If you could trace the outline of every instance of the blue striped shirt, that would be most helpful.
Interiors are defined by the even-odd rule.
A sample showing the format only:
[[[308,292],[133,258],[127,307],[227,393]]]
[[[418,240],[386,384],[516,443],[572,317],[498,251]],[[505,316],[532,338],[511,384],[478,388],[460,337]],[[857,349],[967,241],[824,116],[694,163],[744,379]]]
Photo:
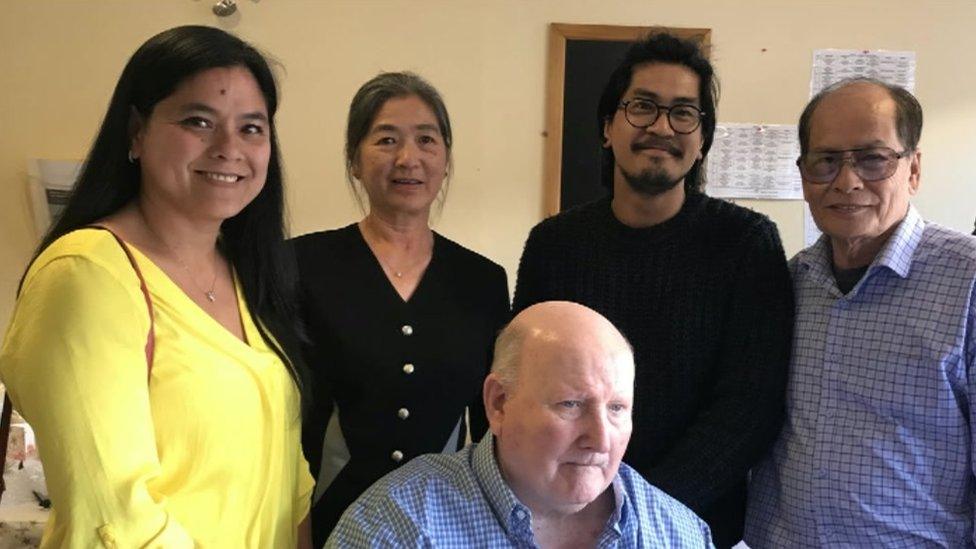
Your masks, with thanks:
[[[531,526],[532,514],[515,496],[503,480],[494,456],[492,435],[489,431],[481,442],[454,454],[430,454],[418,457],[384,477],[363,494],[345,513],[326,544],[327,548],[390,547],[507,547],[536,548]],[[615,501],[615,509],[598,541],[600,548],[712,548],[708,526],[685,506],[648,483],[633,469],[622,463],[612,485]]]
[[[796,325],[787,402],[788,419],[768,458],[756,470],[750,487],[745,539],[753,548],[782,547],[971,547],[974,543],[974,427],[976,420],[976,308],[973,303],[976,274],[976,239],[923,221],[913,206],[856,286],[845,296],[838,290],[831,269],[830,246],[825,236],[791,260],[797,306]]]

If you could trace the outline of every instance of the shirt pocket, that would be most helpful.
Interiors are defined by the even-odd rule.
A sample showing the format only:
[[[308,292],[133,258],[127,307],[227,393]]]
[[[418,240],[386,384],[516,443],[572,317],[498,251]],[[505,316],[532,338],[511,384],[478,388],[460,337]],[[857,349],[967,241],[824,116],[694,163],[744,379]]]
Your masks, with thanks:
[[[956,377],[961,365],[961,358],[958,353],[932,342],[919,340],[912,345],[901,345],[893,349],[875,349],[863,355],[866,359],[844,365],[837,376],[837,389],[841,399],[841,405],[855,414],[863,414],[870,416],[864,420],[895,426],[923,439],[936,434],[948,435],[947,429],[954,430],[964,418],[958,405]]]

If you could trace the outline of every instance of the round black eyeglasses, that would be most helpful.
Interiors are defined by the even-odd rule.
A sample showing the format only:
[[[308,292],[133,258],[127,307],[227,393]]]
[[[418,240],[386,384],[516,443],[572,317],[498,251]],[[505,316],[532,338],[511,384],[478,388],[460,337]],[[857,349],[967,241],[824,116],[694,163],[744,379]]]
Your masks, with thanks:
[[[644,129],[654,124],[662,113],[666,113],[668,122],[673,132],[681,134],[689,134],[698,129],[706,113],[693,105],[679,104],[668,107],[660,105],[649,99],[638,98],[621,102],[617,108],[624,110],[626,120],[634,127]]]

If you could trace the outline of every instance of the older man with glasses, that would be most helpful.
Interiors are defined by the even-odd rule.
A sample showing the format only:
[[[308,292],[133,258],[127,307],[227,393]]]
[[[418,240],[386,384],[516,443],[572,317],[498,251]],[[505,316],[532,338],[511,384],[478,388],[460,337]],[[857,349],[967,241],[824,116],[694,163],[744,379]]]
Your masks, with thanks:
[[[910,201],[920,181],[922,109],[914,97],[903,89],[867,78],[843,81],[814,96],[799,120],[801,156],[798,162],[806,200],[823,237],[791,261],[797,307],[786,424],[768,459],[756,470],[749,491],[746,538],[751,547],[972,547],[974,543],[974,423],[976,419],[976,239],[923,220]]]

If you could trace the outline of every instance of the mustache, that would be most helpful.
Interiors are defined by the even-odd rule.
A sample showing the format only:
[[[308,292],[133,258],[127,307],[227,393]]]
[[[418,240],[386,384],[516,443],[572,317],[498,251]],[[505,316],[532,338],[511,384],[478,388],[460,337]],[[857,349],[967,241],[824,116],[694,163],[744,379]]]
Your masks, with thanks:
[[[682,154],[682,150],[671,141],[667,139],[652,135],[647,138],[632,144],[630,149],[634,152],[647,149],[662,149],[675,156],[679,156]]]

